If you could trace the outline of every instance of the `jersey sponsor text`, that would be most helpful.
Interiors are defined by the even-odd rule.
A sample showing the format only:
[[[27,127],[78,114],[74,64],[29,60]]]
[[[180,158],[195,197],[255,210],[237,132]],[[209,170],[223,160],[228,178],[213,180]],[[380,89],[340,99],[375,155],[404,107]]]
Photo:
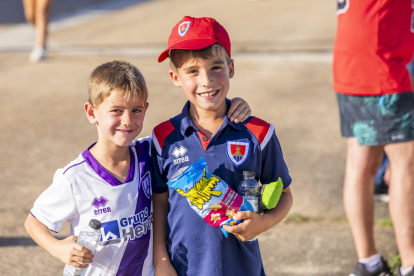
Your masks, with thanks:
[[[101,232],[102,232],[101,241],[98,245],[104,246],[106,245],[118,243],[124,240],[124,241],[137,239],[148,233],[152,226],[152,216],[147,207],[145,209],[138,213],[133,216],[129,217],[122,218],[119,222],[116,220],[108,222],[102,223]]]

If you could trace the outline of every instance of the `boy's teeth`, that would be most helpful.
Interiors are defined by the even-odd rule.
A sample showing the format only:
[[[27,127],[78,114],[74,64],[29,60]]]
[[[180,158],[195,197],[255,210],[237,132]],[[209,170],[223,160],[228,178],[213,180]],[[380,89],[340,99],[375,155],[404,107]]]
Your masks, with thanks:
[[[201,93],[200,96],[206,97],[207,96],[211,96],[215,94],[217,92],[215,91],[213,92],[205,93]]]

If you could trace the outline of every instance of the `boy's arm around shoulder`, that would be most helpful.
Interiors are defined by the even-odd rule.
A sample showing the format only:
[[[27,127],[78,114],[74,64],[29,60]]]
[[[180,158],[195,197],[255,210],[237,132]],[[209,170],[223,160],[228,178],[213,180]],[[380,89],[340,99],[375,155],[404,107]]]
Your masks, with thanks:
[[[231,104],[227,115],[231,122],[233,122],[237,123],[242,122],[249,118],[252,113],[252,111],[250,107],[246,101],[244,99],[236,97],[231,100]]]
[[[65,239],[61,240],[56,239],[51,233],[49,229],[36,218],[29,214],[26,220],[24,225],[27,232],[32,239],[40,246],[53,256],[59,259],[63,262],[79,268],[84,268],[88,267],[88,263],[91,263],[93,260],[93,255],[91,251],[76,242],[77,238],[76,236],[71,236]],[[78,263],[82,262],[83,264]]]

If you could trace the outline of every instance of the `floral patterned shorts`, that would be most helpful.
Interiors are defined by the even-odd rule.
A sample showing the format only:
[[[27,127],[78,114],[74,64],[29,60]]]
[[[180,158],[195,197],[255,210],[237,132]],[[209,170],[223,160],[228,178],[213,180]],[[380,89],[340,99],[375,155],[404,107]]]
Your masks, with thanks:
[[[341,132],[343,137],[356,137],[360,145],[375,146],[414,140],[414,92],[405,92],[401,93],[378,96],[356,96],[337,93],[337,98],[340,112]]]

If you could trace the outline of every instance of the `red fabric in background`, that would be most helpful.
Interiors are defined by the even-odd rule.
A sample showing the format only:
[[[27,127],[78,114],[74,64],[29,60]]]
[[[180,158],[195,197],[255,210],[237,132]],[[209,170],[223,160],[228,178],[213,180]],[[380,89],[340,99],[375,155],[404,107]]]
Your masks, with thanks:
[[[414,51],[414,35],[412,31],[412,0],[346,0],[350,3],[345,13],[338,13],[337,31],[334,48],[334,60],[333,64],[334,80],[333,87],[335,91],[343,94],[371,96],[411,91],[411,85],[409,75],[406,66],[412,59]]]

